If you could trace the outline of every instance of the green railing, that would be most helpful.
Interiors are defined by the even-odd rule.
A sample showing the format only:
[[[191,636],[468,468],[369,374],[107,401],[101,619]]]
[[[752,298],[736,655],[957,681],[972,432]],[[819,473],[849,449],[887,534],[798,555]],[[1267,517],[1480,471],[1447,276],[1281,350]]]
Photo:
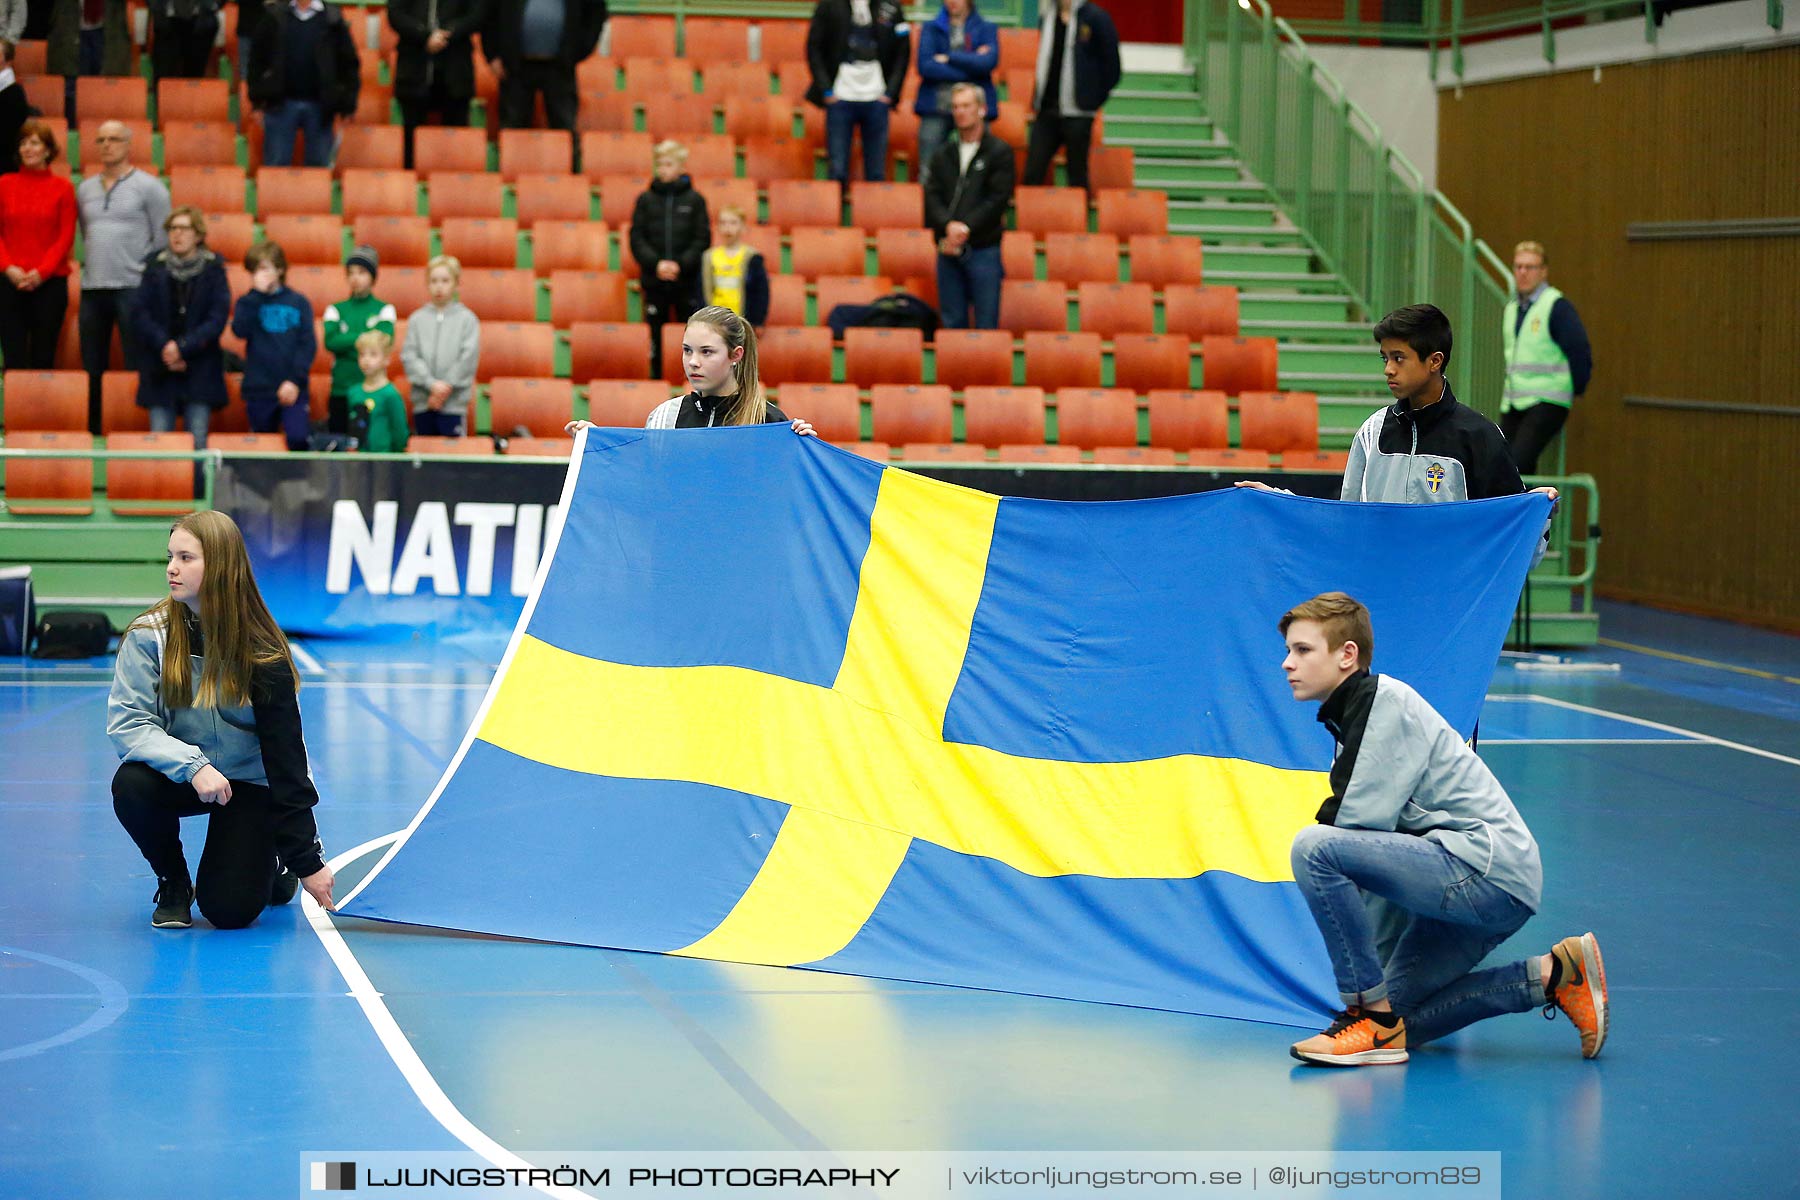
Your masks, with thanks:
[[[1357,305],[1371,321],[1402,305],[1428,301],[1445,310],[1459,336],[1448,372],[1459,398],[1497,417],[1502,366],[1499,329],[1510,282],[1509,270],[1486,244],[1473,236],[1467,219],[1440,193],[1427,187],[1420,172],[1384,139],[1379,127],[1349,98],[1336,78],[1312,57],[1293,27],[1271,13],[1265,0],[1187,0],[1184,46],[1210,114],[1252,174],[1268,186],[1326,267],[1343,281]]]
[[[1471,39],[1536,32],[1540,35],[1544,62],[1554,64],[1557,57],[1557,25],[1590,19],[1613,20],[1642,18],[1646,43],[1657,44],[1659,28],[1652,0],[1547,0],[1468,15],[1464,0],[1424,0],[1421,20],[1414,22],[1364,19],[1357,0],[1346,0],[1343,20],[1295,20],[1291,25],[1300,35],[1316,39],[1379,40],[1388,44],[1419,46],[1429,49],[1431,78],[1438,78],[1441,54],[1448,50],[1452,75],[1461,80],[1464,72],[1463,46]],[[1785,21],[1784,0],[1766,0],[1766,18],[1769,28],[1781,31]]]

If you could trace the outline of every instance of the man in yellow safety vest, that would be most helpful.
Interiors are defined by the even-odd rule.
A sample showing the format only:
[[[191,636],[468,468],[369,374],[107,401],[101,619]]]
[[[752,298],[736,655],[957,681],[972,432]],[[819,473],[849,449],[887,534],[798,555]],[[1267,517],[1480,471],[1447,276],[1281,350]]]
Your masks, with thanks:
[[[1540,455],[1566,423],[1573,401],[1585,392],[1592,373],[1592,355],[1588,338],[1575,307],[1548,280],[1547,254],[1541,242],[1523,241],[1516,246],[1512,262],[1517,292],[1505,308],[1502,330],[1506,369],[1500,428],[1511,450],[1517,470],[1523,475],[1535,473]]]

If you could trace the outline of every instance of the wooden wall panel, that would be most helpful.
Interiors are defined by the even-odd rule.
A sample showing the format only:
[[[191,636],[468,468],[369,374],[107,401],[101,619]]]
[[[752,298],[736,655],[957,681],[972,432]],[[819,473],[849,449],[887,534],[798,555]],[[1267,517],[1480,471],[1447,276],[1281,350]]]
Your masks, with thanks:
[[[1551,278],[1577,305],[1595,346],[1596,376],[1569,425],[1569,469],[1594,473],[1602,490],[1601,586],[1612,594],[1800,630],[1800,416],[1665,411],[1626,405],[1628,395],[1800,408],[1800,237],[1628,243],[1627,223],[1800,216],[1800,46],[1607,68],[1541,76],[1439,93],[1439,185],[1506,261],[1519,239],[1542,240],[1550,251]]]

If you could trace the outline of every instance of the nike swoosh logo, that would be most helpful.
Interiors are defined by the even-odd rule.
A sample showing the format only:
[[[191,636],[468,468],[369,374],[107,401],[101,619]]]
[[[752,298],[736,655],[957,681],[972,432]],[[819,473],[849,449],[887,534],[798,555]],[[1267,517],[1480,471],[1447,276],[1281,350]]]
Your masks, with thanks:
[[[1397,1030],[1385,1038],[1376,1035],[1373,1039],[1373,1049],[1383,1049],[1401,1036],[1401,1030]]]

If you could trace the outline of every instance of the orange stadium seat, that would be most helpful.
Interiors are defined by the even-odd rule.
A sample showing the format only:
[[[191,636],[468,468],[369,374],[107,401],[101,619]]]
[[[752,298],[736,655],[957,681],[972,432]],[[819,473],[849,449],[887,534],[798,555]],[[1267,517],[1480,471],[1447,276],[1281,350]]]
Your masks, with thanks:
[[[939,330],[935,342],[936,382],[956,388],[975,386],[1011,386],[1013,382],[1012,334],[1004,330]],[[914,439],[889,438],[890,442]]]
[[[1165,327],[1168,332],[1196,340],[1209,336],[1237,336],[1239,329],[1239,296],[1236,288],[1224,286],[1171,285],[1164,288]]]
[[[948,442],[952,440],[952,396],[950,387],[942,385],[906,385],[878,384],[870,389],[874,436],[877,441],[894,443],[917,442]]]
[[[576,322],[568,328],[572,378],[646,380],[649,364],[649,342],[648,327],[640,323],[615,322]]]
[[[620,59],[636,56],[673,58],[676,52],[676,25],[674,16],[620,15],[612,18],[607,25],[609,56]]]
[[[1060,332],[1028,331],[1024,336],[1025,377],[1027,385],[1051,389],[1064,388],[1099,387],[1101,383],[1102,347],[1100,334],[1092,332]]]
[[[391,84],[382,84],[366,80],[358,91],[357,106],[352,119],[359,123],[387,124],[393,115],[393,94]]]
[[[516,220],[495,218],[452,218],[443,220],[440,228],[443,252],[458,258],[465,268],[478,267],[511,268],[518,264],[518,226]]]
[[[628,227],[633,215],[637,199],[648,185],[649,175],[609,176],[597,181],[601,219],[610,226],[623,230]],[[621,248],[628,247],[628,241],[621,240]]]
[[[501,176],[510,183],[522,175],[547,173],[572,170],[573,148],[571,136],[567,131],[557,130],[505,129],[500,132],[498,140],[498,159]]]
[[[641,367],[639,377],[630,379],[594,379],[588,385],[589,421],[598,425],[631,428],[641,428],[650,412],[672,396],[672,388],[661,380],[643,380]],[[642,326],[636,326],[639,336],[640,346],[645,345]]]
[[[1062,388],[1055,391],[1059,444],[1091,449],[1102,446],[1135,446],[1138,441],[1137,399],[1134,392],[1121,388]]]
[[[760,366],[762,377],[770,383],[779,386],[794,382],[832,383],[832,338],[829,328],[803,326],[799,327],[770,327],[759,343]]]
[[[1047,278],[1068,284],[1093,283],[1114,284],[1119,278],[1118,240],[1110,234],[1049,233],[1045,239]]]
[[[695,180],[715,178],[733,178],[736,173],[736,144],[728,134],[700,133],[687,136],[682,142],[689,153],[685,170]]]
[[[809,22],[803,19],[791,20],[762,20],[758,22],[761,47],[760,61],[771,64],[794,62],[805,63]]]
[[[76,100],[79,118],[83,125],[108,119],[148,120],[149,87],[146,78],[137,75],[105,76],[83,76],[77,81]],[[148,138],[139,144],[148,147]]]
[[[1260,449],[1275,452],[1312,452],[1318,449],[1318,402],[1316,394],[1310,392],[1244,391],[1239,394],[1239,446],[1248,449]]]
[[[907,228],[875,228],[874,235],[879,273],[889,277],[902,280],[917,276],[935,276],[937,254],[935,241],[931,231],[922,227]]]
[[[1201,339],[1201,350],[1204,387],[1234,395],[1250,391],[1275,391],[1278,387],[1278,356],[1276,339],[1267,337],[1229,337],[1209,336]]]
[[[764,186],[775,180],[810,180],[814,178],[815,156],[813,147],[804,140],[787,138],[750,138],[744,142],[745,164],[745,176]]]
[[[846,444],[843,448],[862,457],[884,464],[890,460],[892,449],[887,442],[858,442]]]
[[[1019,334],[1032,330],[1058,332],[1067,330],[1066,289],[1062,283],[1053,281],[1044,282],[1006,279],[1002,284],[1000,319],[1001,326]]]
[[[193,205],[209,213],[245,212],[245,173],[237,167],[211,166],[177,166],[170,169],[168,178],[171,205]]]
[[[632,175],[648,181],[653,169],[653,139],[649,133],[616,131],[590,131],[581,133],[582,172],[591,180],[596,181],[609,176]]]
[[[861,407],[856,387],[849,384],[821,383],[791,383],[781,388],[777,404],[789,418],[804,418],[815,426],[819,436],[832,443],[855,443],[861,439]]]
[[[266,236],[281,246],[290,264],[340,264],[344,261],[343,224],[335,215],[274,214],[265,218],[263,223]],[[388,256],[384,250],[381,256],[385,262]]]
[[[607,270],[610,264],[608,227],[603,223],[581,220],[539,220],[532,224],[533,270],[542,277],[562,269],[589,270]]]
[[[288,286],[308,299],[315,318],[320,317],[326,306],[349,294],[343,266],[319,264],[296,264],[290,266],[287,276]],[[384,284],[394,269],[390,267],[381,273]]]
[[[424,266],[431,256],[430,221],[424,216],[361,215],[356,217],[353,226],[353,238],[356,243],[371,245],[377,250],[382,264]]]
[[[428,178],[428,214],[435,223],[453,217],[478,218],[503,216],[505,187],[499,174],[487,172],[434,172]],[[346,205],[348,209],[348,192],[346,188]]]
[[[166,516],[184,514],[194,508],[194,460],[183,459],[114,459],[107,462],[105,472],[109,508],[116,515]],[[160,433],[110,433],[105,442],[107,450],[128,451],[175,451],[190,453],[195,449],[192,435],[184,432]]]
[[[998,68],[1003,69],[1029,69],[1036,73],[1039,45],[1039,30],[1034,27],[1004,27],[999,30],[999,47]]]
[[[633,92],[629,94],[642,96],[646,130],[659,142],[668,139],[683,141],[692,136],[713,133],[715,126],[713,102],[709,98],[693,94],[691,88],[685,92]]]
[[[1041,388],[1034,387],[972,387],[964,390],[965,441],[997,448],[1002,445],[1043,443],[1045,433],[1044,396]]]
[[[166,121],[162,127],[162,161],[166,167],[238,167],[238,129],[227,121]]]
[[[408,440],[407,450],[412,453],[433,455],[488,456],[495,452],[495,446],[491,438],[475,435],[458,437],[425,435],[415,435]]]
[[[1032,234],[1025,231],[1012,230],[1001,233],[1001,252],[1004,278],[1022,281],[1029,281],[1037,279],[1037,244]]]
[[[815,311],[820,325],[827,324],[833,309],[840,305],[867,305],[892,291],[892,282],[884,277],[857,275],[821,276],[816,281]]]
[[[249,213],[241,211],[231,212],[208,212],[207,217],[208,228],[206,245],[229,264],[241,263],[245,254],[257,239],[255,220]],[[234,290],[233,295],[242,295],[242,290]]]
[[[683,53],[688,59],[702,64],[713,63],[740,63],[748,58],[749,20],[740,18],[690,17],[685,18],[682,31]]]
[[[353,218],[378,215],[413,216],[419,213],[417,176],[412,171],[374,168],[349,168],[341,173],[343,212]]]
[[[488,396],[490,428],[506,435],[519,426],[529,429],[535,437],[562,437],[565,425],[574,417],[573,388],[569,380],[532,377],[496,377],[488,384]]]
[[[627,281],[622,273],[588,270],[556,270],[550,276],[551,312],[552,325],[566,329],[578,322],[624,322],[627,318]]]
[[[798,227],[835,227],[841,224],[840,189],[835,182],[820,180],[774,180],[768,186],[768,223],[786,232]]]
[[[745,142],[753,138],[772,139],[792,138],[793,133],[794,103],[786,97],[768,94],[766,69],[756,65],[748,65],[743,69],[764,71],[764,84],[760,94],[735,91],[722,97],[725,133],[736,142]]]
[[[148,411],[135,403],[140,376],[135,371],[109,370],[102,375],[102,431],[106,433],[149,430]]]
[[[806,280],[798,274],[770,275],[770,303],[766,323],[768,327],[787,326],[800,326],[808,323],[806,291]]]
[[[340,171],[355,168],[403,169],[404,161],[403,127],[396,125],[381,125],[350,123],[341,128],[335,167]],[[427,168],[419,162],[419,169],[460,169],[451,164],[439,164],[434,168]],[[418,132],[422,135],[432,131],[422,127]],[[449,130],[440,130],[436,132],[454,132]],[[479,166],[467,169],[483,169]]]
[[[1320,471],[1342,474],[1348,465],[1349,451],[1297,450],[1283,451],[1281,465],[1284,470],[1303,470]]]
[[[880,384],[918,384],[922,381],[923,335],[920,329],[884,328],[850,328],[845,333],[845,374],[847,379],[858,387],[868,388]]]
[[[1093,189],[1132,189],[1135,184],[1135,152],[1130,146],[1105,146],[1098,144],[1100,131],[1098,119],[1094,130],[1095,144],[1091,146],[1089,156],[1089,186]]]
[[[1072,445],[1018,444],[1001,445],[998,450],[997,460],[1004,463],[1027,464],[1062,464],[1079,463],[1081,459],[1081,448]]]
[[[532,271],[513,268],[471,268],[465,265],[461,275],[459,294],[463,302],[484,321],[530,322],[537,320],[537,278]]]
[[[207,449],[228,453],[281,453],[287,451],[287,441],[282,433],[257,433],[241,432],[223,433],[209,428]]]
[[[646,103],[653,98],[669,96],[686,100],[694,95],[694,82],[695,72],[693,63],[684,57],[657,57],[636,56],[623,58],[624,82],[623,91],[643,98]]]
[[[576,75],[577,90],[583,99],[613,94],[617,91],[617,60],[609,56],[592,55],[578,63]],[[478,73],[485,64],[484,56],[477,55]],[[494,97],[498,95],[498,80],[494,79]]]
[[[577,126],[579,131],[630,132],[636,129],[637,98],[628,93],[591,95],[580,104]]]
[[[886,228],[919,229],[923,223],[923,192],[919,183],[882,183],[856,182],[851,193],[851,223],[863,229],[879,231]]]
[[[772,263],[777,257],[778,233],[772,229],[765,230],[758,222],[757,188],[753,180],[733,178],[703,178],[696,176],[693,184],[706,201],[715,232],[719,215],[727,207],[736,207],[744,214],[746,222],[745,240],[755,245],[758,235],[763,236],[766,244],[765,257]]]
[[[485,131],[473,128],[422,126],[415,131],[414,146],[414,169],[423,176],[435,171],[483,171],[487,169],[488,143]]]
[[[1130,270],[1131,280],[1161,289],[1173,284],[1199,285],[1202,281],[1202,244],[1198,238],[1190,236],[1164,236],[1139,234],[1129,237]]]
[[[84,371],[34,370],[16,369],[4,373],[4,427],[7,433],[49,431],[86,431],[88,427],[88,377]]]
[[[1168,233],[1168,200],[1166,192],[1131,189],[1101,189],[1096,192],[1097,231],[1121,237],[1146,234],[1161,236]]]
[[[1098,447],[1094,452],[1093,460],[1096,464],[1124,466],[1171,467],[1176,465],[1176,454],[1174,450],[1161,447],[1114,447]]]
[[[573,448],[572,438],[560,432],[552,436],[515,436],[509,440],[505,452],[509,456],[526,456],[559,459],[568,459]]]
[[[1223,472],[1268,470],[1272,464],[1270,454],[1266,451],[1237,449],[1209,449],[1190,451],[1188,461],[1191,467]]]
[[[1114,335],[1114,385],[1142,394],[1158,389],[1183,389],[1188,386],[1190,371],[1190,344],[1184,336],[1142,333],[1119,333]]]
[[[197,78],[193,79],[163,79],[157,86],[157,120],[163,125],[176,120],[229,122],[232,84],[221,78]]]
[[[1053,232],[1068,233],[1088,233],[1087,195],[1078,189],[1048,186],[1020,186],[1015,191],[1016,228],[1041,237]]]
[[[1147,394],[1151,445],[1178,451],[1197,449],[1221,449],[1229,446],[1229,408],[1227,395],[1219,391],[1169,390],[1158,389]]]
[[[1151,333],[1154,328],[1154,300],[1152,287],[1144,283],[1106,283],[1082,282],[1077,289],[1081,327],[1111,338],[1121,333]]]
[[[792,230],[791,269],[793,273],[810,278],[826,275],[860,275],[865,269],[864,238],[861,230],[844,228],[797,228]]]
[[[522,228],[529,228],[541,220],[587,221],[592,211],[592,190],[589,181],[582,175],[564,172],[522,176],[514,182],[515,216]]]
[[[483,321],[482,342],[477,379],[482,382],[505,377],[548,378],[554,374],[555,354],[555,330],[550,324],[534,322],[499,322]]]
[[[328,215],[332,212],[333,192],[331,170],[324,167],[263,167],[255,173],[257,212],[263,215],[282,213]]]
[[[909,443],[901,446],[899,458],[904,462],[961,462],[988,461],[987,447],[979,444],[957,443]]]
[[[93,512],[93,459],[8,458],[0,460],[0,486],[8,512],[20,515],[85,515]],[[94,442],[85,429],[78,431],[43,431],[8,433],[6,447],[13,450],[64,451],[91,451]]]

